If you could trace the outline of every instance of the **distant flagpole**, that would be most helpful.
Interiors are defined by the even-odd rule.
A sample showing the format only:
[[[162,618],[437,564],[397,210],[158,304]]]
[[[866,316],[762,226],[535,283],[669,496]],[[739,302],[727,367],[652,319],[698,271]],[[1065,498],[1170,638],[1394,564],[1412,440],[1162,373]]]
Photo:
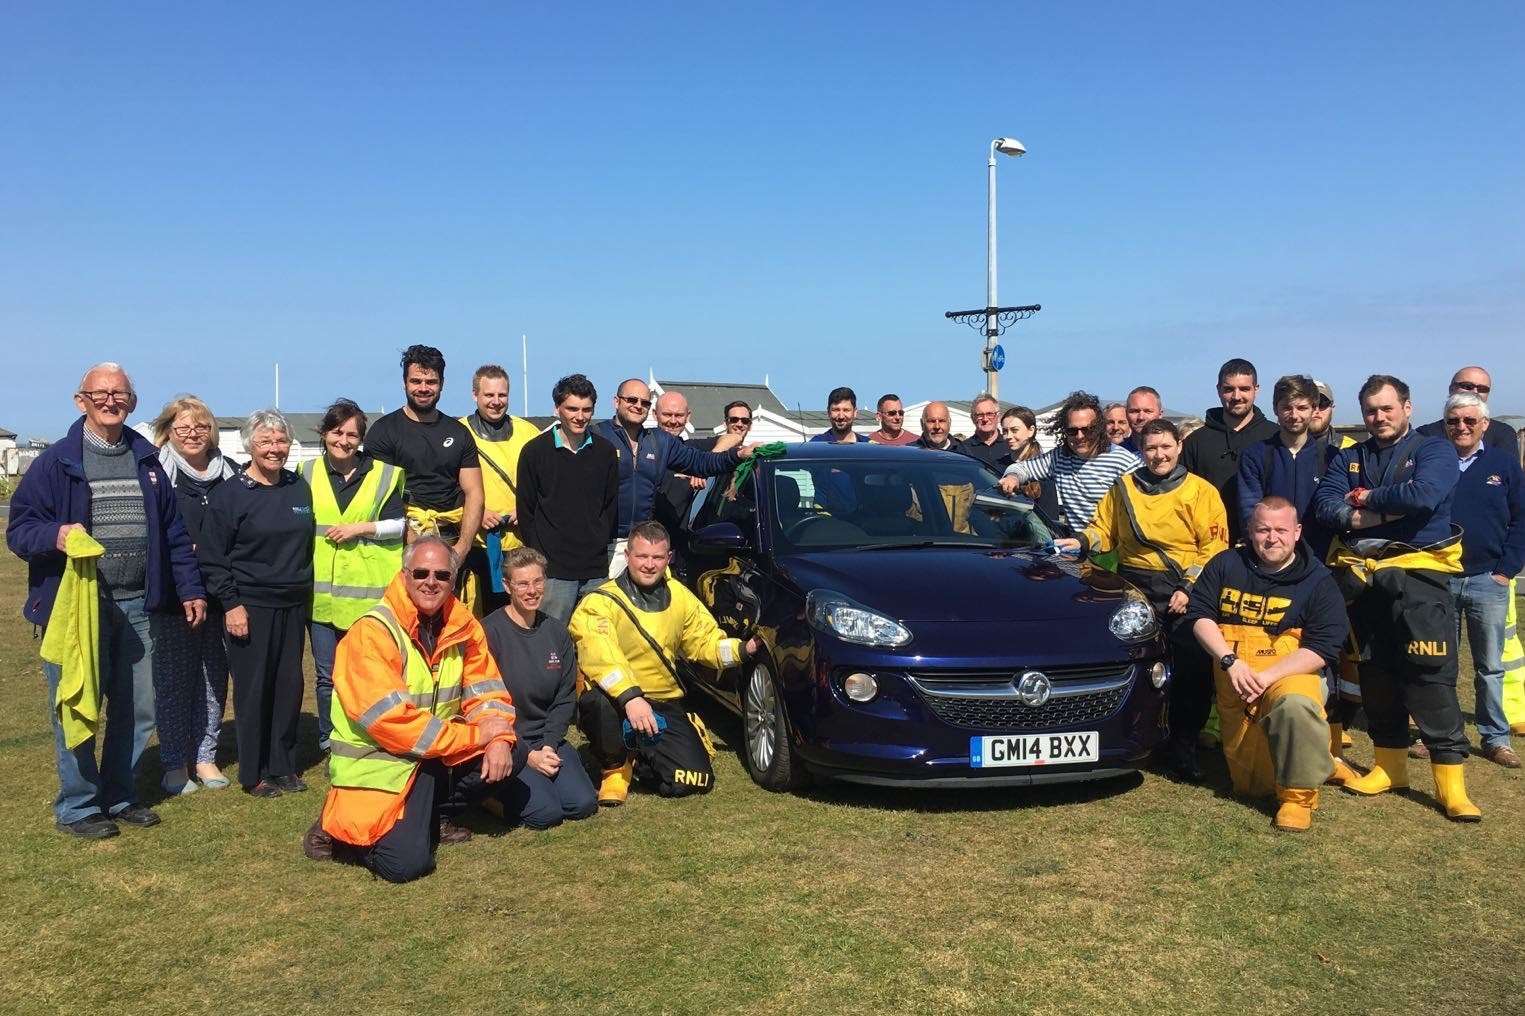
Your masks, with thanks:
[[[274,363],[274,408],[279,409],[280,401],[280,373],[279,362]]]
[[[523,407],[523,415],[527,418],[529,414],[528,354],[527,349],[527,334],[521,334],[522,350],[522,382],[521,386]]]

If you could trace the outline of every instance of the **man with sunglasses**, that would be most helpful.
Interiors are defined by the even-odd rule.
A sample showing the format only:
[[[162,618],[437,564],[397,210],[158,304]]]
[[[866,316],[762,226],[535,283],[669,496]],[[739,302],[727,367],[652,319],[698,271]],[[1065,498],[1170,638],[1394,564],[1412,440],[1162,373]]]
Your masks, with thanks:
[[[1484,368],[1477,366],[1467,366],[1457,371],[1451,380],[1448,390],[1448,397],[1464,393],[1474,395],[1484,403],[1488,403],[1492,388],[1491,376]],[[1518,438],[1512,428],[1503,424],[1492,426],[1485,423],[1485,436],[1487,447],[1509,452],[1519,461]],[[1418,428],[1420,433],[1450,439],[1443,418]]]
[[[57,829],[88,840],[117,836],[120,823],[145,828],[159,823],[158,814],[138,802],[135,786],[138,764],[154,727],[153,666],[155,614],[180,612],[193,629],[205,619],[206,595],[190,537],[178,510],[175,490],[159,461],[156,445],[125,425],[138,400],[127,373],[116,363],[101,363],[87,370],[73,399],[80,416],[63,439],[43,452],[25,473],[11,503],[6,536],[9,549],[28,563],[28,588],[23,615],[50,636],[89,632],[90,622],[76,606],[80,598],[57,596],[71,557],[88,534],[105,551],[97,559],[98,688],[88,688],[89,674],[64,662],[45,662],[60,788],[53,804]],[[81,696],[87,709],[78,713],[64,704]]]
[[[919,435],[904,428],[905,412],[900,398],[897,394],[889,393],[880,397],[876,405],[876,417],[880,424],[880,429],[868,435],[868,440],[874,443],[888,445],[909,445],[917,442]]]
[[[608,576],[612,577],[624,572],[628,533],[633,525],[653,518],[660,488],[669,472],[680,472],[690,476],[711,477],[732,471],[740,460],[751,457],[752,447],[744,446],[721,453],[701,452],[661,429],[644,427],[653,405],[649,387],[638,378],[630,378],[621,383],[615,395],[615,416],[592,427],[593,435],[610,443],[616,451],[619,482],[615,539],[610,548]]]

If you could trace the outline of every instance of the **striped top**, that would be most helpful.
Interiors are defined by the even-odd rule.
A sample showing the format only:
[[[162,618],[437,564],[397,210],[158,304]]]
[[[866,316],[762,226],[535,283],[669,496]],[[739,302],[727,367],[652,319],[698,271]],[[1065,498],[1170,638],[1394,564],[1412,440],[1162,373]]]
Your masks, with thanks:
[[[1091,523],[1101,500],[1120,477],[1143,464],[1139,457],[1121,445],[1112,446],[1094,458],[1080,458],[1062,444],[1055,449],[1034,458],[1016,462],[1005,469],[1005,475],[1015,476],[1022,482],[1051,479],[1065,523],[1077,533]]]

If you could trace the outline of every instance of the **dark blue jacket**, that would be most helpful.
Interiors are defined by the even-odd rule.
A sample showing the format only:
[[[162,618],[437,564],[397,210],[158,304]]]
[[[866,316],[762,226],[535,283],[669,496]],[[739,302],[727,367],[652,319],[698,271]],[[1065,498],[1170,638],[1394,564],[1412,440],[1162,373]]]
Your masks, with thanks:
[[[1256,504],[1265,496],[1281,496],[1294,504],[1303,527],[1303,537],[1321,562],[1326,555],[1334,534],[1309,514],[1313,497],[1337,449],[1327,437],[1308,441],[1296,458],[1286,448],[1279,430],[1274,436],[1241,452],[1238,465],[1238,503],[1240,532],[1247,532],[1249,519]]]
[[[40,454],[24,475],[11,503],[5,541],[12,552],[28,562],[28,593],[22,614],[35,624],[46,626],[67,559],[56,547],[59,527],[74,523],[90,526],[90,489],[83,470],[83,416],[73,424],[63,439]],[[130,427],[123,430],[137,463],[139,482],[144,493],[147,529],[147,555],[145,581],[145,606],[149,611],[178,609],[182,602],[206,597],[191,540],[177,508],[176,495],[159,461],[157,447]]]
[[[1525,567],[1525,475],[1511,449],[1488,446],[1485,435],[1483,450],[1460,477],[1453,507],[1453,520],[1462,527],[1463,570],[1465,575],[1496,574],[1514,577]]]
[[[1390,518],[1382,524],[1352,533],[1354,537],[1400,541],[1418,547],[1445,540],[1451,535],[1452,505],[1459,474],[1456,451],[1448,441],[1411,431],[1391,447],[1386,469],[1379,473],[1376,464],[1380,452],[1375,438],[1336,452],[1313,498],[1313,512],[1319,523],[1338,533],[1348,533],[1351,508],[1343,498],[1351,489],[1366,488],[1371,492],[1365,508]]]
[[[704,477],[716,476],[733,469],[740,460],[735,449],[718,454],[697,450],[659,428],[642,428],[634,458],[624,430],[616,418],[598,422],[591,428],[594,435],[613,444],[617,455],[619,482],[616,537],[625,538],[633,524],[652,519],[655,511],[655,498],[665,482],[669,471]]]

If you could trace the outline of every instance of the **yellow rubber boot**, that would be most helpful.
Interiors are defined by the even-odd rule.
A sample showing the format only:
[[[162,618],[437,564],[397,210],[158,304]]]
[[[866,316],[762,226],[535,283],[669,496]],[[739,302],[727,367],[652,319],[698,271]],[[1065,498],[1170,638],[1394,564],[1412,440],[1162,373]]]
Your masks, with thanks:
[[[1331,754],[1337,759],[1342,755],[1343,749],[1353,746],[1353,739],[1345,730],[1342,723],[1333,722],[1329,723]]]
[[[1312,812],[1318,808],[1318,790],[1285,788],[1278,786],[1275,792],[1279,805],[1273,824],[1274,828],[1280,831],[1298,832],[1307,831],[1311,827]]]
[[[1375,764],[1367,774],[1344,783],[1344,790],[1364,795],[1376,795],[1395,789],[1408,788],[1408,758],[1406,749],[1397,749],[1377,747],[1375,751]]]
[[[1480,809],[1471,802],[1467,795],[1464,783],[1463,766],[1459,764],[1432,764],[1437,797],[1444,808],[1449,819],[1461,822],[1481,822],[1482,815]]]
[[[622,766],[603,770],[598,796],[599,806],[614,807],[622,805],[627,799],[631,782],[634,761],[628,759]]]
[[[1330,785],[1342,785],[1359,778],[1359,774],[1345,762],[1342,756],[1343,748],[1347,746],[1349,736],[1344,734],[1343,724],[1338,723],[1329,723],[1330,750],[1334,765],[1334,771],[1325,782]]]

